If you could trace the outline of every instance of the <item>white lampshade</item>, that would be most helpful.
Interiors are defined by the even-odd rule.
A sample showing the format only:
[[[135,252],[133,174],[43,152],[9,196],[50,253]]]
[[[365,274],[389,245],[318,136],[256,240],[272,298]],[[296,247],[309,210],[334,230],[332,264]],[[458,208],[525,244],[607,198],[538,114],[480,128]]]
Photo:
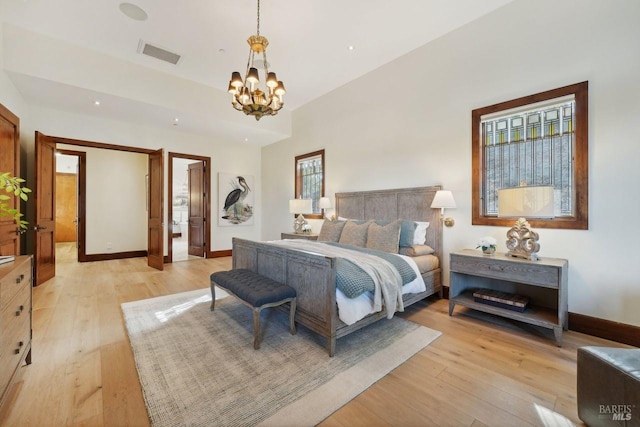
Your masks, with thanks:
[[[521,186],[519,187],[507,188],[498,190],[498,217],[531,218],[554,218],[554,190],[553,186]]]
[[[435,195],[430,208],[456,208],[456,204],[453,196],[451,191],[443,190],[438,190]]]
[[[313,213],[312,203],[312,199],[291,199],[289,202],[289,212],[296,214],[309,214]]]
[[[319,201],[318,207],[321,209],[330,209],[332,206],[330,198],[326,197],[321,197]]]

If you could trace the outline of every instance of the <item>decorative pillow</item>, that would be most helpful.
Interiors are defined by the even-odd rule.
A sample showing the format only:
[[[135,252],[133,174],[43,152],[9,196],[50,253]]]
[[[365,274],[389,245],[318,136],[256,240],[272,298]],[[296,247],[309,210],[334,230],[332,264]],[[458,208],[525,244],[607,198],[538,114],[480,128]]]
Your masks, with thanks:
[[[419,222],[417,221],[415,222],[417,226],[414,233],[414,237],[413,244],[416,245],[424,245],[426,240],[426,231],[429,226],[429,222]]]
[[[418,225],[413,221],[403,220],[402,223],[399,242],[399,247],[409,247],[413,245],[415,231]]]
[[[352,245],[361,247],[365,247],[366,244],[368,228],[372,222],[368,221],[358,225],[355,221],[346,221],[344,227],[340,236],[339,243]]]
[[[321,230],[318,236],[318,241],[339,242],[342,231],[346,223],[345,221],[336,221],[324,220]]]
[[[402,222],[402,220],[398,220],[383,226],[381,226],[375,223],[371,223],[368,229],[366,244],[366,248],[392,253],[398,253],[400,233]]]
[[[398,252],[403,255],[414,257],[419,256],[432,254],[435,252],[433,248],[427,245],[413,245],[409,247],[401,247]]]

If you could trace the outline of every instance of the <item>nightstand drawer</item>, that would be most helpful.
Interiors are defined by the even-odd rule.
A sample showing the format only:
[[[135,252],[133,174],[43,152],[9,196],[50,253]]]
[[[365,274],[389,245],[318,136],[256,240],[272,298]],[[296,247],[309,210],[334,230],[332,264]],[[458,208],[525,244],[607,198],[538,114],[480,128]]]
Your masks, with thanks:
[[[281,233],[281,239],[301,239],[312,240],[316,240],[318,239],[318,235],[316,234],[302,233],[301,234],[295,233]]]
[[[451,254],[450,263],[450,270],[456,272],[470,274],[503,280],[529,284],[551,288],[558,288],[559,284],[559,270],[553,266],[537,264],[535,261],[519,261],[512,258],[507,259],[502,255],[496,254],[495,256],[479,257],[468,257],[455,254]]]

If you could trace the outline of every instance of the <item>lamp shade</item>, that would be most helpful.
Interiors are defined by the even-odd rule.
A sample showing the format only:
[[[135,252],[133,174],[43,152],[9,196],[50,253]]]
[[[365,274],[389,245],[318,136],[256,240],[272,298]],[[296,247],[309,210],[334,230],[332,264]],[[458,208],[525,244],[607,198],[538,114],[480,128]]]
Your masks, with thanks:
[[[296,214],[309,214],[313,213],[312,203],[312,199],[291,199],[289,202],[289,212]]]
[[[330,209],[332,206],[330,198],[326,197],[321,197],[319,201],[318,207],[321,209]]]
[[[451,191],[444,190],[440,190],[436,192],[430,208],[456,208],[456,204],[453,195]]]
[[[522,186],[520,187],[506,188],[498,190],[498,217],[549,218],[554,218],[554,190],[553,186]]]

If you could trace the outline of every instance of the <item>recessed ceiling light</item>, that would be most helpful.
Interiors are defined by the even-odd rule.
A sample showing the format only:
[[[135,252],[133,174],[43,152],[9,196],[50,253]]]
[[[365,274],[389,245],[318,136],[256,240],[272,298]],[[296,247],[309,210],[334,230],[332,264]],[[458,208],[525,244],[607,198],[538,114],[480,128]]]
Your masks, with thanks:
[[[177,118],[174,118],[174,122],[173,124],[174,126],[178,126],[179,122],[179,118],[175,117]]]
[[[94,103],[95,106],[100,106],[100,104],[101,104],[99,100],[95,100]]]
[[[223,54],[227,51],[223,48],[219,48],[221,49],[218,49],[218,52],[222,54]]]
[[[248,142],[249,140],[246,136],[244,140],[246,142]]]
[[[119,7],[120,11],[128,17],[135,20],[140,21],[145,21],[148,17],[147,13],[143,9],[138,6],[131,3],[128,3],[120,3]]]
[[[349,51],[352,51],[356,48],[352,45],[349,45],[348,48]]]

